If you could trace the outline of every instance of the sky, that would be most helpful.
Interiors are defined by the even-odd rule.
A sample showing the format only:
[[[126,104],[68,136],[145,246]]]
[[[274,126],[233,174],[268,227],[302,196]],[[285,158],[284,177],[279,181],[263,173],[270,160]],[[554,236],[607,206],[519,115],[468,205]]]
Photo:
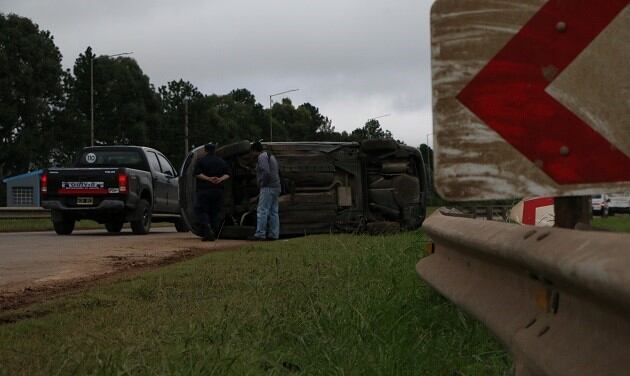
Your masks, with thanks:
[[[129,51],[156,87],[178,79],[190,81],[204,94],[225,94],[236,88],[246,88],[253,92],[259,102],[268,107],[270,94],[300,88],[287,95],[296,106],[307,101],[319,108],[320,112],[331,119],[337,131],[351,130],[364,125],[367,120],[384,115],[390,115],[378,119],[383,128],[390,130],[396,138],[415,146],[425,142],[432,131],[431,101],[430,37],[429,14],[432,0],[269,0],[263,1],[245,0],[0,0],[0,12],[17,14],[31,19],[42,29],[50,31],[63,56],[63,67],[71,68],[79,54],[91,45],[96,54],[113,54]]]

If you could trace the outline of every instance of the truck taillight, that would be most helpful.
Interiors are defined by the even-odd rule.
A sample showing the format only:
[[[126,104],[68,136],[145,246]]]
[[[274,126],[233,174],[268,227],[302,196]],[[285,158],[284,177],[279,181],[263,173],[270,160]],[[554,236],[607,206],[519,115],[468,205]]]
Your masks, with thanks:
[[[48,176],[47,172],[45,172],[41,175],[40,180],[40,191],[42,195],[46,195],[48,191],[47,186],[48,180]]]
[[[118,173],[118,180],[119,192],[122,194],[126,194],[128,193],[129,181],[128,176],[124,171],[123,173],[122,171]]]

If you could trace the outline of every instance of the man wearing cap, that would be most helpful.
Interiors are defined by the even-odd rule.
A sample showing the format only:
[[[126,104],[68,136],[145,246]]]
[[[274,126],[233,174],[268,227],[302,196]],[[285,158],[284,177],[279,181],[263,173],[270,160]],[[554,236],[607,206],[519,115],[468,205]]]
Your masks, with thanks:
[[[194,175],[196,178],[196,195],[195,212],[201,228],[202,241],[214,241],[220,229],[219,215],[223,202],[223,182],[230,178],[228,164],[221,158],[215,155],[215,145],[211,144],[206,144],[204,148],[206,155],[197,161],[194,171]]]
[[[249,240],[275,240],[279,238],[280,226],[278,210],[278,199],[281,192],[281,184],[279,174],[279,166],[275,157],[263,149],[263,145],[259,142],[254,142],[251,148],[252,152],[257,158],[256,172],[258,185],[260,189],[257,210],[257,226],[255,234]]]

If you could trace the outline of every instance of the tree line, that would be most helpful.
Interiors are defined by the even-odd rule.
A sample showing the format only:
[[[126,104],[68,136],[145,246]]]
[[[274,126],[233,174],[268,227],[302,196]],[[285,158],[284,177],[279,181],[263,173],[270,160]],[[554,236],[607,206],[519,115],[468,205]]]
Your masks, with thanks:
[[[35,168],[68,165],[82,147],[90,146],[91,78],[93,74],[94,114],[94,137],[96,145],[129,144],[150,146],[161,151],[176,165],[180,165],[185,155],[184,138],[184,122],[187,114],[189,125],[189,145],[200,145],[210,141],[222,145],[244,139],[256,140],[268,138],[272,118],[274,141],[356,141],[371,138],[392,138],[392,134],[382,128],[377,120],[370,120],[362,127],[350,132],[337,132],[330,119],[322,114],[316,106],[306,103],[296,106],[286,98],[266,110],[249,90],[240,88],[223,95],[201,93],[193,83],[176,79],[156,88],[135,60],[127,56],[110,57],[105,55],[97,56],[90,47],[77,57],[72,69],[62,70],[62,56],[50,32],[42,30],[29,19],[13,14],[0,14],[0,137],[2,144],[0,151],[0,178],[15,175]]]

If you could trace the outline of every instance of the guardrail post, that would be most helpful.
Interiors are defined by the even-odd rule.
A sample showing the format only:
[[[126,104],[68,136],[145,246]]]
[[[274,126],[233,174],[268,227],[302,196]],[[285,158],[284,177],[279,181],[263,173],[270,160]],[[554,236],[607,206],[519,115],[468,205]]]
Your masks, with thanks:
[[[555,221],[555,227],[561,228],[574,229],[578,223],[590,226],[592,217],[591,200],[591,196],[575,196],[573,197],[556,197],[554,201]]]

